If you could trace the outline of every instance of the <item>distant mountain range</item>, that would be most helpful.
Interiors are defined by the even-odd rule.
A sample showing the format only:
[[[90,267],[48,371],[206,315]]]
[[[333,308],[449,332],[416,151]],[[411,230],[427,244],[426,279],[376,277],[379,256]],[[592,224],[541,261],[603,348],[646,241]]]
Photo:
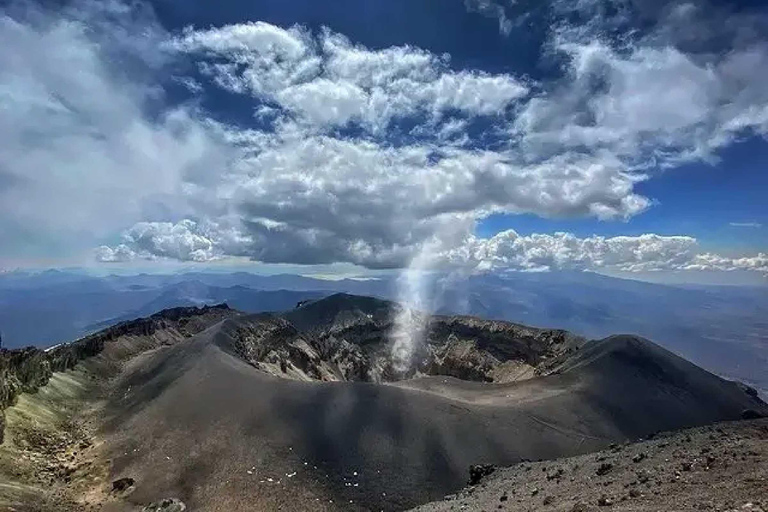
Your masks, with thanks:
[[[565,329],[589,338],[599,338],[615,333],[632,333],[648,338],[716,373],[741,380],[765,392],[768,386],[768,287],[690,286],[669,286],[581,272],[553,272],[477,276],[462,280],[434,284],[435,312],[443,314],[468,314],[490,319],[506,320],[541,327]],[[0,274],[0,329],[5,347],[32,345],[45,346],[76,338],[120,321],[149,315],[164,308],[226,302],[233,308],[250,313],[290,309],[300,301],[315,299],[337,292],[344,292],[397,300],[397,282],[391,277],[367,280],[346,279],[334,281],[287,274],[266,276],[243,272],[230,273],[196,272],[163,275],[149,274],[97,277],[78,273],[52,270],[40,273],[13,272]]]

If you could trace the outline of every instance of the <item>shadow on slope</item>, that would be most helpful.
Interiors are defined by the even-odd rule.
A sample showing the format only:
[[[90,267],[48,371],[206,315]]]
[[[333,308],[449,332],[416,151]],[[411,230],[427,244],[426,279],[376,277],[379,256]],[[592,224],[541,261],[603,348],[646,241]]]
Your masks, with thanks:
[[[518,383],[497,385],[466,382],[440,376],[387,385],[352,382],[325,383],[292,381],[266,375],[221,348],[221,323],[185,342],[136,359],[116,386],[110,402],[111,420],[108,428],[114,478],[129,476],[138,482],[130,501],[143,504],[166,496],[178,496],[195,510],[277,509],[282,506],[300,510],[395,510],[432,500],[464,486],[468,465],[483,462],[507,465],[525,459],[547,459],[592,451],[613,442],[640,437],[658,431],[738,418],[746,407],[768,412],[763,404],[731,382],[717,378],[647,341],[627,336],[592,342],[562,364],[559,373]]]

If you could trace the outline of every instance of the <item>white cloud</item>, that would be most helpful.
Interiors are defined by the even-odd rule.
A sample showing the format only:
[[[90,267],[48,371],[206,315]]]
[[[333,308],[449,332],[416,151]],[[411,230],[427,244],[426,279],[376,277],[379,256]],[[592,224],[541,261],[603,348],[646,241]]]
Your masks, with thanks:
[[[261,21],[243,24],[229,25],[221,28],[199,31],[188,29],[179,37],[170,41],[167,46],[177,51],[192,53],[201,53],[207,56],[216,58],[223,57],[228,62],[202,65],[203,71],[216,79],[219,85],[237,92],[249,91],[254,94],[269,96],[282,89],[298,83],[303,83],[319,73],[320,60],[315,56],[309,36],[299,27],[283,29]]]
[[[282,28],[261,21],[171,34],[144,18],[138,26],[130,9],[117,16],[99,15],[97,4],[88,4],[89,22],[67,12],[24,19],[0,17],[0,218],[1,238],[22,240],[31,232],[38,238],[94,247],[99,261],[165,258],[202,262],[234,255],[271,263],[317,264],[343,262],[378,268],[402,267],[428,243],[438,247],[447,260],[479,268],[608,267],[627,270],[708,266],[762,269],[761,256],[739,260],[695,252],[693,239],[682,237],[580,239],[564,235],[500,236],[484,242],[472,236],[477,221],[493,213],[528,213],[545,217],[591,216],[602,219],[630,219],[654,203],[636,191],[637,183],[654,177],[650,160],[662,164],[707,157],[746,130],[763,134],[766,121],[765,48],[751,43],[723,56],[702,57],[650,40],[619,47],[607,40],[588,41],[565,31],[558,32],[552,48],[568,57],[566,75],[556,83],[537,83],[508,74],[453,68],[449,57],[406,45],[379,49],[366,48],[326,29],[314,34],[302,26]],[[214,118],[191,105],[171,105],[161,89],[165,79],[185,84],[191,93],[205,95],[215,86],[241,96],[261,122],[248,129]],[[199,72],[193,77],[171,76],[188,58]],[[105,30],[87,30],[96,18]]]
[[[325,65],[327,74],[330,78],[358,83],[362,87],[368,89],[379,87],[386,87],[393,82],[404,80],[411,82],[431,82],[438,78],[440,71],[445,64],[445,58],[436,56],[429,52],[418,48],[408,46],[392,47],[374,51],[360,45],[354,45],[346,36],[326,30],[321,35],[322,52],[326,60]]]
[[[768,273],[768,254],[762,253],[756,255],[747,257],[733,258],[728,258],[713,254],[702,254],[698,255],[687,265],[682,268],[685,270],[718,270],[722,271],[747,270],[760,272],[764,274]]]
[[[124,244],[120,244],[114,247],[100,246],[95,249],[95,259],[100,262],[108,263],[127,262],[135,260],[139,257],[134,250]],[[148,253],[143,255],[143,259],[153,259],[153,255]]]
[[[712,158],[719,149],[745,133],[765,135],[768,131],[768,92],[759,84],[768,74],[768,46],[760,45],[713,59],[696,59],[672,47],[650,47],[634,46],[621,52],[600,41],[560,41],[556,47],[570,58],[568,79],[548,96],[533,99],[523,110],[515,125],[526,149],[535,155],[560,151],[564,148],[604,149],[634,164],[674,165],[684,161]]]
[[[256,22],[198,31],[188,29],[169,45],[176,50],[201,58],[214,57],[216,62],[201,60],[200,69],[220,86],[237,93],[247,92],[257,99],[276,102],[284,109],[317,128],[343,126],[353,120],[374,133],[383,132],[393,119],[417,115],[428,115],[438,118],[448,111],[457,110],[469,116],[485,116],[500,115],[514,102],[527,94],[528,88],[524,83],[507,74],[490,75],[477,71],[450,71],[447,59],[410,46],[394,47],[374,51],[352,43],[342,35],[324,29],[316,38],[300,27],[284,29],[261,22]]]
[[[148,217],[186,210],[182,183],[220,166],[229,150],[213,139],[191,109],[173,106],[150,116],[149,105],[158,101],[160,92],[151,80],[159,57],[144,55],[148,41],[156,37],[151,26],[142,26],[142,36],[125,41],[118,29],[105,35],[94,29],[92,21],[78,16],[98,16],[100,12],[92,4],[88,13],[70,12],[60,18],[28,12],[30,21],[22,21],[0,13],[0,204],[0,240],[7,251],[53,250],[63,257],[62,252],[89,250],[100,238],[113,236],[117,230]],[[129,25],[131,16],[124,16],[107,2],[99,6]],[[114,51],[122,56],[121,65],[111,59]]]
[[[299,27],[284,29],[255,23],[199,31],[187,30],[170,46],[202,60],[202,69],[228,90],[253,95],[256,103],[265,100],[297,116],[279,116],[275,131],[242,131],[222,126],[225,137],[243,149],[242,157],[229,169],[213,195],[209,188],[200,192],[217,197],[237,219],[226,221],[250,243],[236,252],[265,262],[322,263],[345,261],[373,267],[402,267],[426,240],[450,224],[463,234],[471,230],[476,218],[494,212],[529,212],[547,216],[591,215],[607,219],[633,216],[648,207],[651,201],[633,192],[634,185],[646,176],[628,171],[623,163],[609,154],[566,152],[528,163],[512,150],[484,151],[472,148],[472,142],[462,130],[473,117],[510,118],[509,107],[529,93],[523,82],[505,74],[449,70],[447,58],[407,46],[372,51],[326,29],[315,37]],[[427,139],[393,146],[388,128],[392,120],[418,114],[411,134]],[[368,134],[364,137],[346,138],[334,135],[331,129],[354,121]]]
[[[748,270],[768,274],[768,255],[761,253],[754,256],[733,258],[698,251],[698,240],[689,236],[665,236],[654,234],[610,237],[594,236],[581,238],[569,233],[519,235],[515,230],[505,230],[486,240],[469,234],[469,224],[457,230],[448,225],[442,226],[440,237],[430,239],[411,254],[430,267],[453,269],[476,273],[514,271],[587,270],[609,270],[633,273],[640,272],[695,270],[702,271],[721,271]],[[125,243],[112,248],[104,246],[97,249],[97,258],[103,262],[129,261],[138,258],[150,259],[162,257],[186,261],[210,261],[226,255],[250,255],[255,245],[252,236],[214,226],[203,226],[187,219],[177,224],[163,223],[141,223],[124,234]],[[306,250],[311,251],[314,244],[327,245],[334,243],[319,232],[284,233],[280,226],[261,224],[261,231],[267,246],[287,240],[291,247],[304,244]],[[345,251],[344,259],[371,267],[387,260],[379,258],[362,239],[347,246],[337,245],[335,249]],[[277,231],[272,238],[266,234],[270,230]]]
[[[653,234],[646,234],[638,236],[621,236],[609,238],[600,236],[581,238],[569,233],[519,235],[515,230],[507,230],[487,239],[471,237],[459,247],[442,252],[436,259],[449,266],[468,267],[480,272],[513,270],[540,271],[569,269],[584,270],[609,270],[632,272],[691,270],[752,270],[768,274],[768,255],[761,253],[753,257],[733,258],[698,252],[696,239],[688,236],[664,236]]]
[[[369,99],[367,93],[353,83],[341,81],[335,82],[322,78],[309,82],[285,88],[276,95],[276,99],[283,107],[295,112],[301,112],[305,118],[313,124],[321,126],[330,125],[342,126],[354,119],[362,119],[367,108]]]
[[[520,166],[495,153],[445,148],[439,160],[430,159],[434,148],[419,145],[396,148],[371,143],[300,134],[285,134],[274,146],[267,147],[240,161],[219,193],[220,198],[237,209],[243,230],[250,233],[255,243],[250,256],[263,261],[315,262],[346,261],[369,266],[399,266],[404,264],[424,240],[447,224],[469,230],[479,212],[507,211],[526,212],[534,211],[541,215],[593,215],[606,218],[633,214],[648,206],[648,200],[631,192],[636,177],[622,174],[621,167],[612,167],[603,161],[574,156],[553,159],[534,166]],[[267,219],[279,224],[279,229],[265,229],[262,222],[253,223],[253,219]]]
[[[433,111],[437,112],[448,109],[456,109],[467,113],[486,116],[502,112],[514,100],[523,96],[527,93],[527,87],[507,75],[490,75],[479,73],[460,72],[443,74],[437,81],[427,84],[424,89],[417,89],[425,103],[433,105]]]
[[[756,228],[760,228],[763,226],[761,223],[755,222],[730,222],[729,225],[733,227],[739,227]]]
[[[184,220],[176,224],[159,222],[143,222],[135,225],[122,236],[126,244],[137,249],[140,254],[172,258],[184,261],[209,261],[216,258],[216,251],[213,240],[207,234],[205,228],[189,220]]]

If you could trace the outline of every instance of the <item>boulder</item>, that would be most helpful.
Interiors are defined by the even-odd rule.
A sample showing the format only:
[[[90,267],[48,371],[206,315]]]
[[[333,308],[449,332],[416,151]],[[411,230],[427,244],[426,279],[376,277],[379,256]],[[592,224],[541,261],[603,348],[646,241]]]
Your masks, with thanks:
[[[747,409],[743,411],[741,415],[742,419],[747,420],[759,419],[763,417],[760,413],[752,409]]]
[[[142,512],[184,512],[186,509],[186,505],[180,500],[176,498],[166,498],[150,504],[142,509]]]
[[[493,473],[496,469],[496,465],[492,464],[479,464],[477,465],[471,465],[469,469],[469,485],[477,485],[484,477],[489,475]]]
[[[112,493],[122,493],[134,486],[135,482],[133,478],[128,477],[124,477],[116,480],[112,482]]]

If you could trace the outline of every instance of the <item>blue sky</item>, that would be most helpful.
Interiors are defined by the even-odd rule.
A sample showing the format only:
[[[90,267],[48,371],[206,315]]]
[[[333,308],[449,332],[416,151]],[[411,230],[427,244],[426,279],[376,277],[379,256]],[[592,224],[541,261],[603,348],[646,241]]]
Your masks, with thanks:
[[[762,5],[702,1],[612,0],[513,2],[499,0],[215,2],[168,0],[131,2],[74,0],[61,5],[17,0],[0,9],[0,240],[0,268],[75,265],[93,266],[248,265],[258,271],[282,265],[324,269],[334,265],[370,272],[414,267],[450,269],[468,273],[576,269],[626,274],[737,273],[762,283],[768,273],[768,215],[765,208],[768,118],[768,9]]]
[[[203,28],[258,20],[285,27],[298,23],[316,30],[326,27],[372,49],[382,49],[392,46],[409,45],[427,49],[437,54],[448,53],[457,67],[482,67],[489,71],[519,71],[522,66],[530,66],[538,59],[538,51],[531,43],[539,44],[545,33],[541,29],[533,38],[530,30],[520,30],[506,37],[499,34],[497,19],[469,12],[462,1],[446,2],[439,0],[416,2],[397,0],[386,2],[371,0],[344,0],[322,4],[311,0],[245,2],[232,0],[219,1],[215,6],[202,2],[188,2],[174,0],[154,2],[153,6],[162,24],[169,29],[181,29],[190,25]]]
[[[501,230],[514,229],[524,234],[546,231],[567,231],[583,237],[598,233],[608,236],[637,235],[650,232],[668,235],[684,233],[697,237],[703,249],[733,255],[764,251],[768,244],[768,209],[765,205],[768,185],[768,145],[762,138],[751,138],[718,152],[719,161],[709,163],[692,163],[667,171],[660,176],[637,186],[643,194],[653,198],[656,204],[646,212],[627,221],[618,222],[602,221],[592,218],[550,219],[529,215],[493,215],[479,224],[477,232],[483,236],[492,236]]]

